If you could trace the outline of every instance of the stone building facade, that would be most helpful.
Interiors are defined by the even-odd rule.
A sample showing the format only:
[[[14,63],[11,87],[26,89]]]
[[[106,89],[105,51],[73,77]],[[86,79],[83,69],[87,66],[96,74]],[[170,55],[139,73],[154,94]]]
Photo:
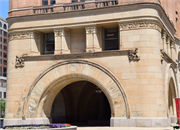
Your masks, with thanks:
[[[179,9],[178,4],[180,0],[172,0],[170,4],[167,0],[80,0],[30,0],[22,0],[10,0],[10,5],[9,16],[7,20],[9,24],[8,74],[7,90],[6,115],[4,125],[17,124],[66,122],[75,125],[88,125],[96,126],[109,125],[113,127],[131,127],[135,126],[140,127],[165,127],[176,121],[175,97],[179,97],[179,73],[178,66],[179,60],[178,53],[180,48]]]

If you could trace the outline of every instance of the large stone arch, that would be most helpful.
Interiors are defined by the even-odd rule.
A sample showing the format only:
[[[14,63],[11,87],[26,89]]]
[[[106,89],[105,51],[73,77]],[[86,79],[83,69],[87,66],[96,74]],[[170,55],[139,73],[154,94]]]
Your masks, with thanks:
[[[176,72],[176,68],[174,68],[172,64],[168,64],[166,68],[165,85],[165,94],[167,113],[167,117],[170,117],[169,108],[169,97],[170,95],[169,94],[171,93],[174,95],[171,95],[171,96],[175,97],[173,98],[179,97],[179,90],[178,85]]]
[[[104,93],[106,96],[109,102],[111,109],[111,113],[112,117],[125,117],[130,118],[130,115],[128,99],[126,94],[122,86],[119,81],[109,70],[102,66],[93,62],[82,60],[68,60],[70,61],[66,61],[60,62],[50,67],[42,73],[39,76],[34,82],[31,87],[30,89],[23,107],[23,118],[49,118],[50,116],[51,106],[53,102],[54,99],[60,90],[64,88],[67,85],[76,81],[81,81],[83,80],[91,82],[98,86]]]

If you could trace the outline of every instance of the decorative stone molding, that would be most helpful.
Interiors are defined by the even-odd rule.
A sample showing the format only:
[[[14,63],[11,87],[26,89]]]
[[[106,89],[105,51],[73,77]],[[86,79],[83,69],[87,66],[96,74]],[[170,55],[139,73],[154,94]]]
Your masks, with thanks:
[[[173,68],[177,68],[177,64],[165,51],[161,49],[160,51],[161,53],[161,59],[162,57],[161,62],[163,60],[167,62],[167,63],[171,63],[173,67]]]
[[[130,61],[135,61],[140,60],[140,56],[136,53],[138,53],[138,48],[135,48],[135,50],[130,50],[129,52],[129,56],[128,56]]]
[[[24,59],[25,58],[21,57],[16,56],[15,68],[20,68],[24,67]]]
[[[61,28],[57,29],[54,29],[54,31],[55,37],[59,37],[63,36],[68,37],[70,36],[70,32],[69,29]]]
[[[160,23],[154,20],[142,20],[140,21],[123,22],[119,22],[120,31],[130,30],[141,29],[147,29],[147,28],[151,29],[155,29],[161,32],[161,30],[162,28]]]
[[[81,58],[90,58],[99,57],[112,56],[127,55],[128,55],[130,50],[115,50],[113,51],[104,51],[98,52],[88,53],[72,54],[55,55],[49,55],[33,56],[23,56],[24,60],[27,61],[35,61],[50,60],[66,59]]]
[[[93,26],[89,26],[85,27],[86,31],[86,34],[100,34],[100,27],[98,27],[95,25]]]
[[[162,30],[162,39],[166,39],[166,31],[164,30]]]
[[[39,34],[39,33],[32,31],[24,31],[22,32],[10,32],[8,33],[9,41],[14,40],[29,39],[38,39],[40,35]]]
[[[175,45],[174,42],[170,42],[170,47],[174,49],[175,49]]]

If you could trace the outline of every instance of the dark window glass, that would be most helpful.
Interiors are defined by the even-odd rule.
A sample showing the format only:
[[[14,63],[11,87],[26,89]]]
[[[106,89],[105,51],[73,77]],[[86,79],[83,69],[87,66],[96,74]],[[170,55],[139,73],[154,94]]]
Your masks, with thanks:
[[[2,30],[0,30],[0,35],[2,35]]]
[[[3,67],[3,76],[6,77],[7,77],[7,68],[5,67]]]
[[[7,58],[7,53],[3,53],[3,57],[6,58]]]
[[[0,76],[2,76],[2,66],[0,66]]]
[[[56,3],[56,1],[55,0],[51,0],[51,5],[57,4]]]
[[[105,50],[118,50],[119,48],[119,43],[118,32],[118,28],[114,28],[110,29],[105,29]]]
[[[7,29],[7,25],[5,23],[3,28],[6,29]]]
[[[4,36],[7,37],[7,32],[4,32]]]
[[[4,50],[7,51],[7,46],[4,46]]]
[[[54,33],[50,33],[48,34],[44,34],[44,38],[45,50],[45,54],[54,54],[54,48],[55,50],[54,43]]]
[[[3,63],[5,65],[7,65],[7,60],[4,60]],[[2,59],[1,62],[2,64]]]
[[[2,52],[0,50],[0,57],[2,57]]]
[[[0,42],[2,42],[2,37],[0,37]]]
[[[7,44],[7,39],[4,39],[4,43]]]
[[[0,48],[2,51],[2,44],[0,44]]]
[[[2,23],[0,21],[0,27],[2,27]]]
[[[48,0],[42,0],[42,5],[48,5]]]
[[[85,2],[87,0],[80,0],[80,2]]]
[[[6,98],[6,92],[4,92],[4,98]]]
[[[72,0],[72,4],[74,2],[78,2],[78,0]]]
[[[3,80],[3,86],[6,87],[7,85],[7,81],[5,80]]]
[[[0,59],[0,64],[2,64],[2,59]]]
[[[0,98],[2,98],[2,92],[0,92]]]

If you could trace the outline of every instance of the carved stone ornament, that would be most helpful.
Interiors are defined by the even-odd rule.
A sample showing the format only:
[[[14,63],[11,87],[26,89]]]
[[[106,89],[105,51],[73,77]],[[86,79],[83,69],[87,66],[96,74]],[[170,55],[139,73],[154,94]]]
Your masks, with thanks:
[[[14,40],[29,39],[38,39],[39,37],[39,33],[32,31],[25,31],[21,32],[10,32],[8,33],[9,41]]]
[[[58,28],[60,29],[54,29],[55,38],[56,37],[62,37],[60,36],[69,37],[70,35],[70,31],[68,29],[62,28]]]
[[[24,67],[24,59],[21,57],[16,56],[15,68],[20,68]]]
[[[164,30],[162,30],[162,39],[166,39],[166,31]]]
[[[86,28],[85,26],[86,32],[86,34],[100,34],[100,30],[101,30],[99,27],[95,26],[87,26]]]
[[[164,58],[164,50],[162,49],[160,50],[161,54],[161,62],[163,62]]]
[[[135,48],[135,50],[130,50],[129,52],[129,56],[128,56],[130,61],[135,61],[140,60],[140,56],[136,53],[138,53],[138,48]]]
[[[160,23],[154,20],[140,20],[142,21],[138,21],[124,22],[119,22],[119,26],[121,31],[125,30],[129,30],[142,29],[146,28],[155,29],[161,32],[161,25],[159,24]]]

